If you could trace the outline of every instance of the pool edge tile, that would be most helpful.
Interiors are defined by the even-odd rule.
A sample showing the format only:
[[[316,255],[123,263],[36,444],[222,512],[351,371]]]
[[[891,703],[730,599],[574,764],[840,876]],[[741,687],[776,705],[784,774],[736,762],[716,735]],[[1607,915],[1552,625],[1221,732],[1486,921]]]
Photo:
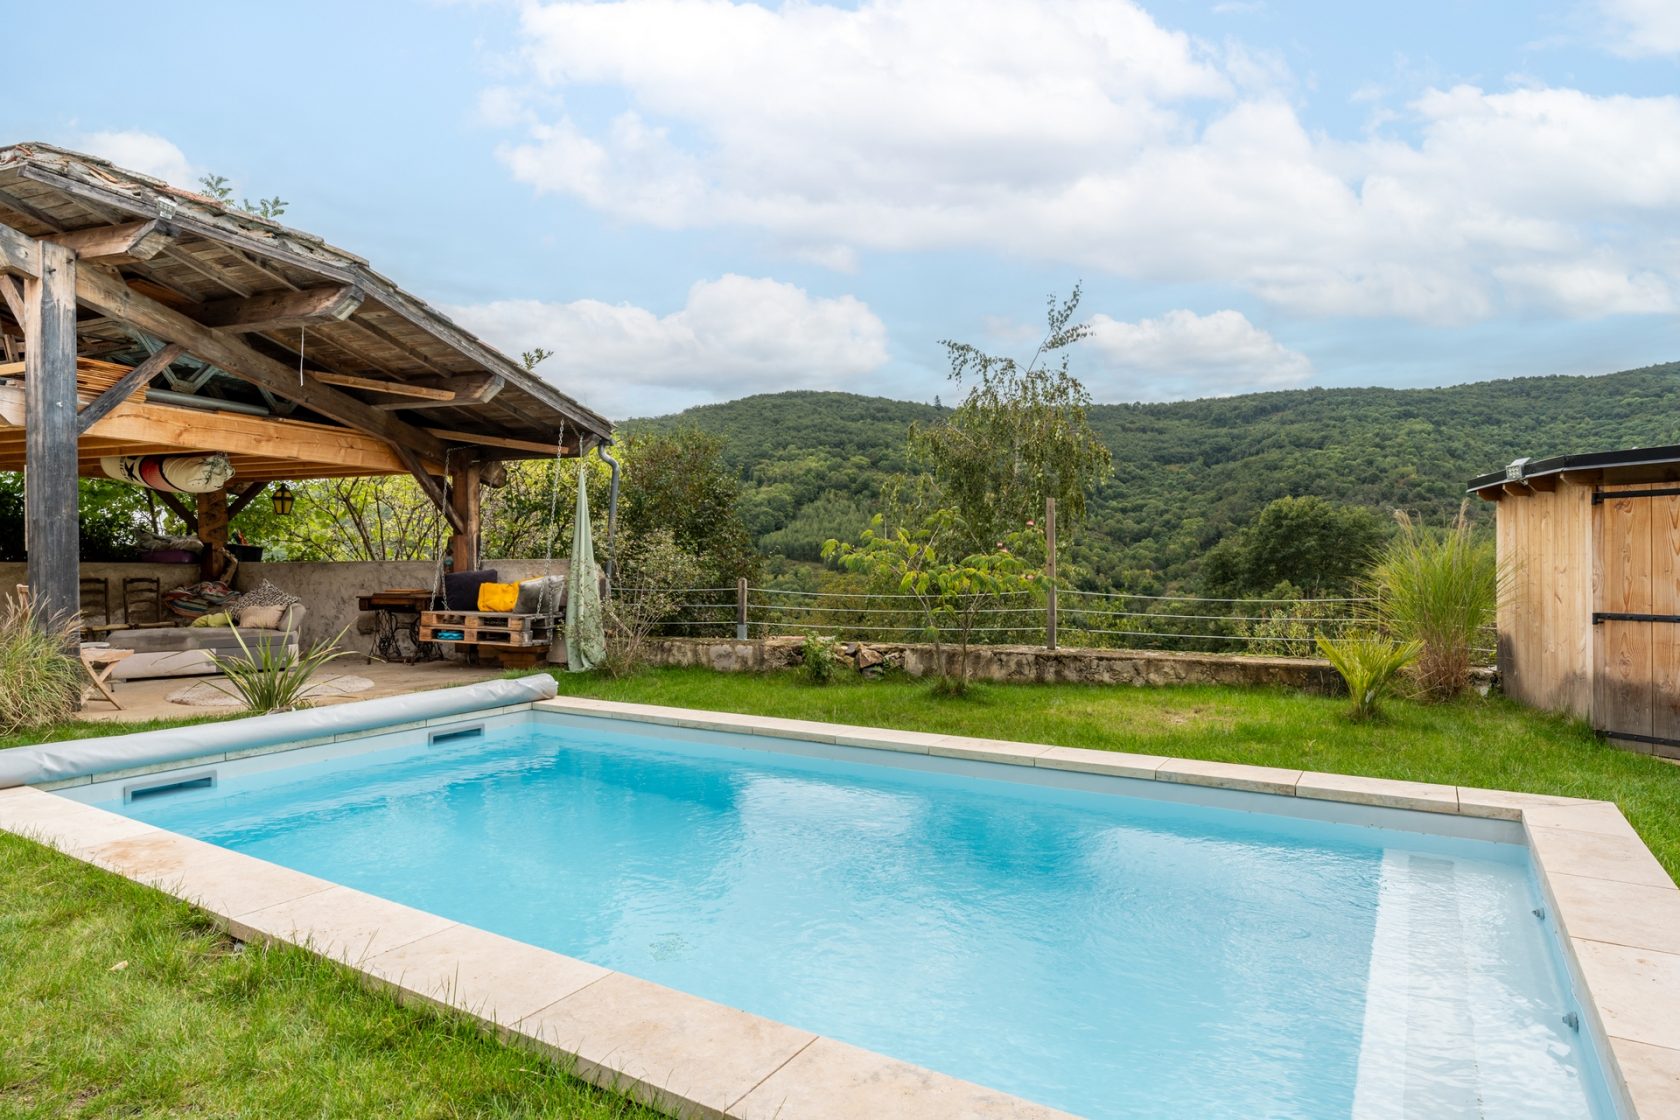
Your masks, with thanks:
[[[1529,850],[1539,872],[1546,876],[1559,873],[1654,887],[1674,887],[1674,882],[1630,825],[1622,835],[1535,826],[1525,819],[1523,824]]]
[[[1459,811],[1458,791],[1456,786],[1403,780],[1307,771],[1302,773],[1295,787],[1296,796],[1310,799],[1457,815]]]
[[[1070,1114],[820,1035],[736,1102],[727,1114],[740,1120],[871,1120],[882,1117],[912,1117],[921,1120],[1074,1120]]]
[[[377,987],[390,990],[402,998],[463,1013],[500,1031],[612,974],[609,969],[467,924],[454,924],[366,959],[357,970]]]
[[[1174,758],[1156,770],[1156,779],[1187,784],[1274,794],[1294,797],[1297,784],[1303,776],[1303,771],[1282,768],[1205,760]]]
[[[1607,1073],[1615,1080],[1623,1098],[1641,1120],[1652,1120],[1680,1116],[1680,1049],[1671,1049],[1613,1036],[1609,1040],[1609,1064],[1615,1068]]]
[[[243,941],[284,941],[361,970],[362,962],[460,923],[348,887],[335,884],[327,889],[225,918],[230,932]]]
[[[1680,1002],[1669,997],[1680,990],[1680,955],[1571,937],[1568,941],[1586,984],[1605,1035],[1673,1050],[1680,1050]]]
[[[1568,937],[1680,955],[1680,887],[1633,883],[1550,870],[1544,876],[1549,900],[1560,930]]]
[[[938,741],[930,744],[928,754],[936,756],[1032,767],[1037,759],[1051,749],[1049,745],[1022,743],[965,736],[941,736]]]
[[[818,1038],[816,1034],[618,972],[613,973],[519,1020],[507,1031],[512,1038],[574,1065],[576,1075],[686,1117],[728,1118],[735,1115],[730,1108]]]
[[[1172,759],[1168,756],[1159,756],[1063,746],[1053,746],[1035,758],[1034,765],[1042,768],[1150,780],[1156,779],[1159,767]]]

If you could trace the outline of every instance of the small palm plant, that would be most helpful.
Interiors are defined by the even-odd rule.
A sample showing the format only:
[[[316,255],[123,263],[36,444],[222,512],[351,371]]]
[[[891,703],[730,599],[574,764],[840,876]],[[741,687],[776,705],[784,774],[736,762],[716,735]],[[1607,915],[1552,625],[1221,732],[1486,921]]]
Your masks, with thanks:
[[[1423,647],[1416,641],[1397,643],[1387,638],[1365,634],[1355,634],[1332,639],[1320,634],[1315,638],[1318,649],[1345,681],[1350,695],[1350,717],[1359,722],[1376,715],[1381,700],[1391,689],[1400,672],[1418,656]]]
[[[323,665],[352,652],[337,647],[348,627],[329,640],[315,644],[299,656],[288,653],[282,641],[262,641],[254,649],[248,645],[236,626],[231,627],[243,655],[228,657],[212,652],[210,657],[217,670],[225,676],[231,689],[221,689],[244,702],[249,711],[258,714],[290,711],[310,706],[307,694],[315,675]]]

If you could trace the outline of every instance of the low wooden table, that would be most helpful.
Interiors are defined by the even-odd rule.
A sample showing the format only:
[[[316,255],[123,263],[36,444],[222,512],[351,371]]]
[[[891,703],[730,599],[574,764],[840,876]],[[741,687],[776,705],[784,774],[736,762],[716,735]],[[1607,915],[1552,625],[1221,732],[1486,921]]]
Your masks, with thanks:
[[[107,682],[116,664],[134,654],[135,650],[106,648],[81,648],[80,653],[80,662],[91,683],[83,689],[82,702],[84,706],[89,702],[91,693],[95,692],[118,710],[125,710],[123,705],[113,694]]]

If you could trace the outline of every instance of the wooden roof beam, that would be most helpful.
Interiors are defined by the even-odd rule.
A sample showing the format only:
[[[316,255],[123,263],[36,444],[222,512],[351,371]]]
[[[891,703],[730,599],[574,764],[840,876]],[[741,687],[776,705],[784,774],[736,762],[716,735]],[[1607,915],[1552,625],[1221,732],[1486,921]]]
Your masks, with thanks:
[[[129,288],[117,274],[94,268],[77,270],[77,299],[96,310],[168,342],[180,343],[190,355],[333,420],[435,459],[443,457],[444,441],[329,386],[299,380],[298,371],[260,353],[228,333],[215,330]]]
[[[486,403],[495,397],[505,385],[505,380],[500,375],[485,373],[460,375],[444,379],[430,379],[399,386],[392,384],[381,386],[378,391],[395,396],[419,397],[423,399],[384,399],[373,402],[375,407],[384,411],[403,411],[423,408],[454,407]],[[362,387],[372,389],[372,385]]]
[[[310,370],[309,376],[319,382],[340,387],[355,388],[390,395],[402,396],[442,404],[457,404],[457,394],[454,390],[397,381],[383,380],[327,371]],[[411,402],[398,407],[418,407],[421,405]]]
[[[34,278],[40,275],[40,256],[36,240],[9,226],[0,224],[0,272]]]
[[[320,287],[302,290],[263,293],[245,298],[217,300],[202,305],[196,312],[197,319],[206,326],[233,332],[255,332],[327,322],[342,321],[355,312],[364,298],[360,289],[352,285]]]
[[[75,252],[82,262],[108,265],[127,264],[148,260],[162,252],[169,242],[171,234],[159,221],[149,220],[52,234],[42,239],[61,244]]]
[[[497,448],[528,452],[538,455],[555,455],[570,450],[569,446],[483,434],[466,431],[435,428],[425,428],[426,432],[433,436],[453,443],[479,447]]]

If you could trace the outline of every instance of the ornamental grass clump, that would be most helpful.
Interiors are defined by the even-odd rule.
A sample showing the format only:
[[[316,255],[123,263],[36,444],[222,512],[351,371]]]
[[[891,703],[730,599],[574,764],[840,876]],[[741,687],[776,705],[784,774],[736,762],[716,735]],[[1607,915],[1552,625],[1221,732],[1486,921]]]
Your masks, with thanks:
[[[242,701],[250,712],[260,714],[290,711],[310,706],[308,693],[316,673],[327,663],[352,652],[337,647],[349,627],[344,628],[332,639],[316,644],[300,655],[292,655],[280,640],[260,641],[255,648],[248,645],[236,626],[230,626],[243,654],[228,657],[212,652],[210,658],[217,670],[227,678],[222,690]]]
[[[1457,696],[1468,684],[1475,640],[1494,619],[1502,578],[1493,540],[1476,536],[1468,520],[1466,503],[1449,529],[1437,534],[1420,527],[1402,510],[1395,514],[1400,529],[1381,554],[1371,576],[1383,628],[1401,640],[1419,643],[1415,674],[1420,692],[1429,699],[1444,700]]]
[[[0,612],[0,735],[6,736],[67,721],[78,711],[86,678],[73,652],[77,647],[80,625],[76,616],[45,616],[32,609],[25,600],[8,599]]]
[[[1390,639],[1373,635],[1356,634],[1335,638],[1318,635],[1315,640],[1319,650],[1346,682],[1351,702],[1349,717],[1361,722],[1376,715],[1380,702],[1391,690],[1400,672],[1418,656],[1422,647],[1417,641],[1397,643]]]

